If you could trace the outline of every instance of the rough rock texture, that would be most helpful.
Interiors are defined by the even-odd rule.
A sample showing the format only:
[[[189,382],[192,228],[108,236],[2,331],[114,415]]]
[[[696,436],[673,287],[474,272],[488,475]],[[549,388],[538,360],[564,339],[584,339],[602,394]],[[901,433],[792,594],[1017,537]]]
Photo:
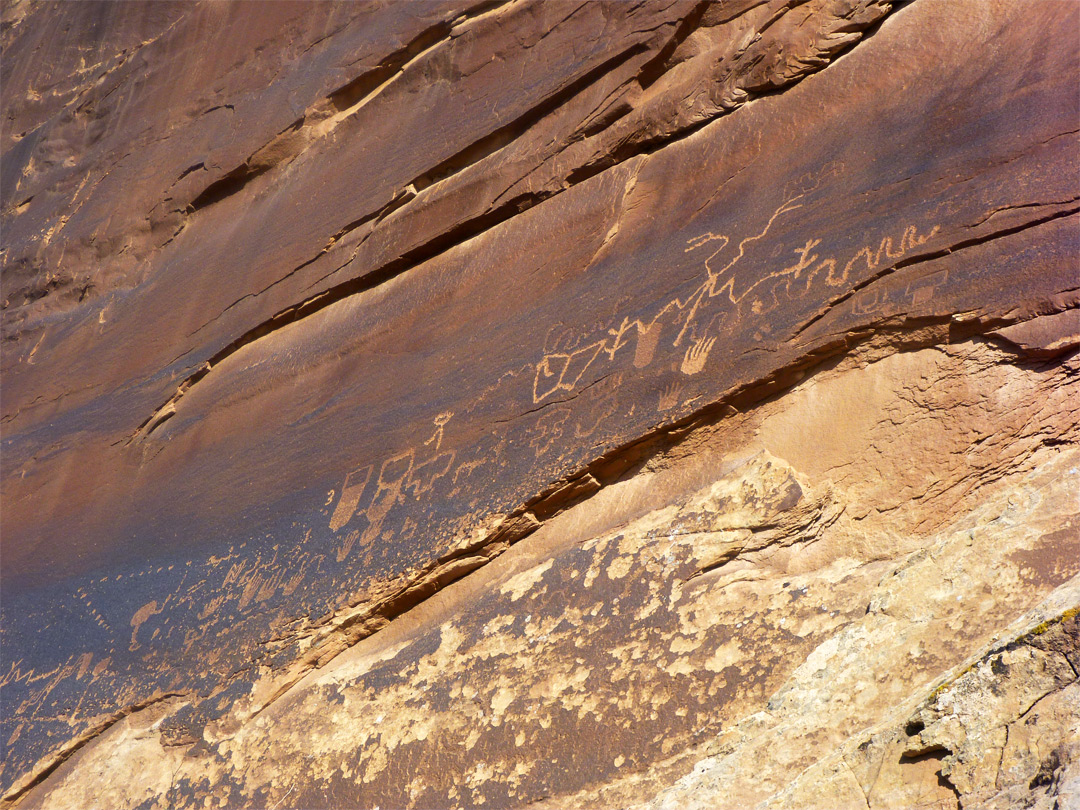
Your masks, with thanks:
[[[21,0],[2,9],[3,521],[0,805],[7,807],[215,807],[1066,808],[1080,806],[1080,270],[1079,7],[1059,0],[740,0],[701,2],[61,3]]]

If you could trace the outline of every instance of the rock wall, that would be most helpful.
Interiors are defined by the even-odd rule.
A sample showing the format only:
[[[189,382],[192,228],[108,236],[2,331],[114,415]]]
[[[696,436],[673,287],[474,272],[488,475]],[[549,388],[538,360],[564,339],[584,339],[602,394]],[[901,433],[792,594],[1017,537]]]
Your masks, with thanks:
[[[2,10],[3,517],[0,805],[7,807],[213,807],[1064,808],[1080,806],[1080,418],[1079,7],[1055,0],[761,0],[641,2],[69,3],[20,0]]]

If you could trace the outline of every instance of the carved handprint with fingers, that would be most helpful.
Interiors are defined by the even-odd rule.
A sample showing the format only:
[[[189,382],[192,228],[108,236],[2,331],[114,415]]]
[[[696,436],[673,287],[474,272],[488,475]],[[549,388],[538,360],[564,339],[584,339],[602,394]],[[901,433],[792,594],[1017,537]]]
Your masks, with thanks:
[[[687,350],[681,363],[680,370],[683,374],[692,375],[699,373],[703,369],[711,349],[715,343],[716,339],[715,337],[699,339]]]
[[[683,388],[683,384],[676,382],[671,382],[660,391],[657,410],[663,412],[671,409],[678,405]]]

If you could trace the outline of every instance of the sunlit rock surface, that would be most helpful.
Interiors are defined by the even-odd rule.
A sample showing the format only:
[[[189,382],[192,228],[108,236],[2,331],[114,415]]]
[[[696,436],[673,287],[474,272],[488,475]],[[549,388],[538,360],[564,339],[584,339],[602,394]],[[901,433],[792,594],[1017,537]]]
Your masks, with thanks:
[[[673,2],[75,3],[19,1],[4,5],[0,203],[3,249],[1,804],[5,807],[215,807],[1064,808],[1080,806],[1080,426],[1079,7],[1059,0],[753,0]]]

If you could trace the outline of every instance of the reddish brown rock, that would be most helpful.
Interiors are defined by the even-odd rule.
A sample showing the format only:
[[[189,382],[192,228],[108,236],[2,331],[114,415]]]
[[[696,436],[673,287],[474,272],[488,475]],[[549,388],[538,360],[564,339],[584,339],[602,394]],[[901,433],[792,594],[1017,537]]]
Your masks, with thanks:
[[[3,803],[24,806],[810,806],[994,806],[1075,796],[1076,638],[1068,612],[1080,603],[1077,486],[1078,129],[1078,9],[1060,2],[818,0],[718,3],[534,2],[63,4],[23,1],[4,8],[3,213]]]

